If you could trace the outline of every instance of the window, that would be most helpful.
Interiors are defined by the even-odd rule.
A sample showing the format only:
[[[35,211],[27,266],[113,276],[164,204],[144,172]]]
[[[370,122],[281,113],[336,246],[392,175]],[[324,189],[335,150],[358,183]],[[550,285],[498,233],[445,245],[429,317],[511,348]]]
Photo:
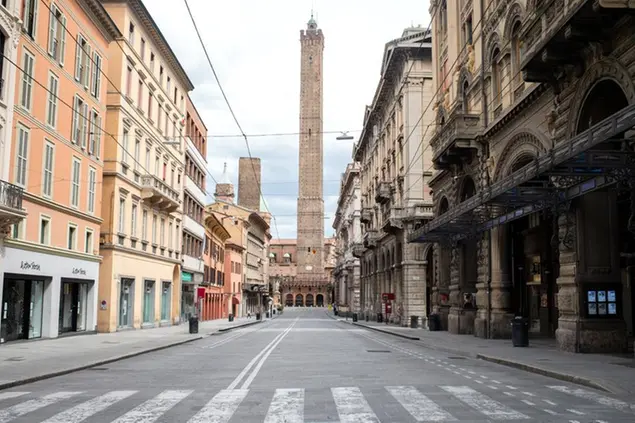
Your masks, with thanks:
[[[165,245],[165,219],[163,218],[161,218],[160,223],[160,244],[163,248]]]
[[[89,127],[87,119],[88,115],[88,105],[81,97],[77,96],[75,98],[73,111],[72,130],[71,139],[74,144],[81,145],[83,149],[86,147],[88,128]]]
[[[70,250],[76,250],[77,246],[77,226],[74,224],[69,224],[68,228],[67,239],[67,248]]]
[[[154,72],[155,58],[155,56],[153,52],[151,52],[150,55],[150,68],[151,72]]]
[[[45,144],[43,162],[43,177],[42,192],[44,196],[51,198],[52,196],[54,157],[54,144],[46,140]]]
[[[125,215],[126,199],[124,198],[120,198],[119,205],[119,213],[118,228],[118,232],[121,233],[125,233]]]
[[[140,139],[135,139],[135,147],[134,154],[135,158],[134,169],[137,170],[138,170],[139,165],[138,164],[140,161],[140,146],[141,142]]]
[[[131,88],[133,75],[131,66],[128,66],[127,69],[126,89],[126,96],[130,98],[131,96]]]
[[[93,62],[91,84],[91,94],[97,99],[101,98],[100,97],[101,84],[102,60],[101,56],[97,52],[93,52]]]
[[[50,72],[49,76],[48,93],[47,112],[47,116],[46,123],[53,128],[56,128],[57,112],[58,91],[59,81],[57,76]]]
[[[157,124],[157,129],[161,130],[161,125],[163,113],[163,110],[160,104],[158,105]]]
[[[163,80],[164,70],[163,66],[160,66],[159,77],[159,82],[162,87],[163,84]]]
[[[129,33],[128,40],[130,44],[134,47],[135,37],[135,25],[131,22],[129,25]]]
[[[18,124],[18,139],[16,165],[16,184],[22,186],[26,186],[27,178],[28,150],[29,146],[30,130]]]
[[[98,110],[92,109],[90,116],[89,134],[88,153],[93,154],[98,158],[100,157],[101,139],[101,118],[98,114]]]
[[[89,228],[86,228],[85,237],[85,253],[89,254],[93,254],[93,230]]]
[[[73,158],[71,174],[71,207],[79,207],[79,202],[80,180],[80,171],[81,163],[79,159]]]
[[[152,226],[152,243],[155,244],[156,244],[157,238],[157,215],[153,215]]]
[[[64,65],[65,43],[65,38],[66,18],[57,7],[54,3],[50,5],[49,29],[48,52],[50,56],[57,60],[60,65]]]
[[[168,95],[171,90],[171,79],[168,75],[167,80],[167,86],[166,93],[167,91]]]
[[[34,56],[29,53],[30,52],[25,51],[23,58],[22,68],[23,70],[22,75],[21,92],[21,96],[20,105],[29,111],[31,109],[32,99],[33,82],[34,68]]]
[[[148,237],[147,236],[147,230],[148,214],[147,210],[143,210],[142,215],[142,239],[145,241],[147,241]]]
[[[40,218],[40,229],[39,237],[40,243],[44,245],[48,245],[50,242],[50,217],[41,215]]]
[[[35,38],[36,25],[38,6],[39,0],[25,0],[24,3],[23,14],[22,18],[23,22],[23,27],[28,35],[32,38]]]
[[[146,42],[144,38],[141,38],[140,53],[141,60],[144,61],[145,59]]]
[[[142,110],[143,91],[143,81],[141,80],[139,80],[138,85],[138,100],[137,105],[140,110]]]
[[[148,118],[151,119],[152,117],[152,109],[153,97],[151,93],[149,93],[148,98]]]
[[[173,223],[171,222],[169,222],[168,231],[168,249],[172,249],[173,245]]]
[[[151,149],[150,147],[146,147],[145,166],[146,173],[147,172],[149,172],[151,155]]]
[[[97,172],[95,168],[89,166],[88,190],[88,196],[87,207],[89,213],[94,213],[95,209],[96,187],[96,178]]]
[[[133,204],[132,206],[131,221],[131,235],[132,237],[136,237],[137,232],[136,227],[136,219],[138,208],[137,204]]]
[[[122,163],[127,165],[128,159],[129,137],[129,131],[126,127],[123,132],[122,143]]]
[[[89,87],[90,65],[91,50],[85,38],[80,34],[77,37],[76,53],[75,74],[75,78],[79,83],[83,85],[87,88]]]

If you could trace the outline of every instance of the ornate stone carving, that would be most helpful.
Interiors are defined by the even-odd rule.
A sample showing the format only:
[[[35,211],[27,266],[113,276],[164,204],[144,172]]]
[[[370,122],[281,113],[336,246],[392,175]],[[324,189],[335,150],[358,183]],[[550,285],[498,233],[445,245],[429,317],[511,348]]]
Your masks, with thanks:
[[[506,16],[503,35],[507,40],[511,39],[513,29],[517,21],[518,22],[522,22],[525,13],[520,3],[516,1],[509,7]]]
[[[467,57],[468,55],[467,65],[467,69],[472,75],[474,71],[475,57],[474,49],[472,45],[468,45],[467,52],[468,50]]]
[[[522,131],[512,136],[500,155],[497,160],[496,170],[494,172],[494,177],[492,182],[496,182],[507,175],[519,157],[530,154],[534,156],[537,154],[542,154],[546,152],[550,143],[545,140],[543,136],[528,128],[524,128]]]

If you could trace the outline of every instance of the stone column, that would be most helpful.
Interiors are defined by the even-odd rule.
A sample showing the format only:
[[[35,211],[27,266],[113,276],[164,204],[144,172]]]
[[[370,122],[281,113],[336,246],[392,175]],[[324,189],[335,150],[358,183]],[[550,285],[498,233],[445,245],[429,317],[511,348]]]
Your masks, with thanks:
[[[351,283],[352,287],[352,304],[353,312],[358,314],[361,318],[361,285],[360,281],[361,275],[361,270],[360,265],[358,261],[356,261],[352,269],[352,279]]]
[[[457,243],[453,243],[451,247],[450,270],[449,298],[450,308],[448,318],[448,331],[455,334],[459,333],[460,327],[460,314],[462,309],[461,302],[460,269],[460,254]]]

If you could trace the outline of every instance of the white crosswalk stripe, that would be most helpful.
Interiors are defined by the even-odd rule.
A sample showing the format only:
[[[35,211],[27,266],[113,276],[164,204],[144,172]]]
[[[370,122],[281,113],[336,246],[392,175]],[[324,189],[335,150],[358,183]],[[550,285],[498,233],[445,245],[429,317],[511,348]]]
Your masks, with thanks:
[[[548,391],[579,398],[586,403],[577,406],[564,398],[554,402],[537,395],[529,401],[517,396],[505,396],[499,391],[489,391],[489,396],[467,386],[427,386],[422,390],[414,386],[386,386],[381,389],[374,387],[368,391],[359,387],[342,387],[322,388],[329,391],[333,402],[324,402],[322,393],[318,402],[320,408],[316,411],[314,401],[308,401],[309,409],[305,410],[307,397],[316,391],[302,388],[273,389],[269,390],[225,389],[215,393],[200,392],[195,395],[193,390],[166,390],[153,397],[135,390],[116,390],[96,395],[85,392],[59,392],[37,396],[31,392],[13,391],[0,391],[0,399],[7,404],[0,408],[0,423],[7,423],[19,418],[34,423],[82,423],[99,416],[99,422],[126,423],[151,423],[175,420],[166,413],[178,415],[178,422],[197,423],[226,423],[249,417],[251,421],[255,418],[266,423],[305,423],[305,411],[313,422],[332,418],[336,412],[340,423],[379,423],[389,415],[389,421],[401,421],[409,414],[408,421],[427,422],[456,422],[470,415],[469,421],[504,421],[552,418],[557,415],[570,422],[578,421],[580,416],[587,415],[590,420],[609,417],[604,415],[593,415],[600,410],[584,407],[590,402],[598,403],[608,411],[629,413],[633,410],[628,403],[579,388],[564,386],[548,386]],[[268,407],[261,409],[262,417],[252,415],[254,403],[265,405],[269,401]],[[545,409],[543,402],[551,404],[553,408]],[[114,420],[105,420],[106,415]]]
[[[0,411],[0,423],[6,423],[16,418],[44,407],[51,405],[55,403],[72,397],[81,393],[79,392],[58,392],[52,394],[46,395],[38,399],[35,399],[20,403]]]
[[[152,423],[156,421],[165,413],[186,397],[190,395],[193,391],[189,390],[168,390],[163,392],[154,398],[145,402],[122,416],[114,421],[113,423]]]

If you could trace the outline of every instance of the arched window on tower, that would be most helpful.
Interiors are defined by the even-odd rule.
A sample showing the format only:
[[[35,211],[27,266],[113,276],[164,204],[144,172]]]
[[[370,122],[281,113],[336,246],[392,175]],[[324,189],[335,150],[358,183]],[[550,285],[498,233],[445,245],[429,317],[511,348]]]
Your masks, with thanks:
[[[520,37],[521,25],[521,21],[516,21],[512,29],[511,36],[511,72],[513,88],[512,87],[513,96],[512,100],[514,100],[522,91],[524,84],[522,78],[520,66],[521,58],[521,41]]]
[[[285,253],[283,257],[284,259],[284,263],[291,263],[291,254],[289,253]]]
[[[499,48],[495,48],[491,55],[490,62],[491,68],[492,108],[494,115],[495,119],[498,115],[502,101],[501,72],[499,62],[500,51]]]

